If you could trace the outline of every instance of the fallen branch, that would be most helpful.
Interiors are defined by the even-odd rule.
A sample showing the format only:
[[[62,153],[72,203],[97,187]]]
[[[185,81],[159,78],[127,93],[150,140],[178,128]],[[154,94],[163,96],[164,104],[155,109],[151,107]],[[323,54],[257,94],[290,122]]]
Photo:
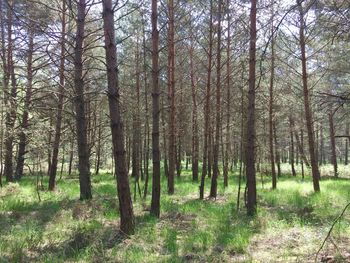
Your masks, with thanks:
[[[350,203],[348,203],[344,208],[339,216],[336,218],[328,232],[327,235],[318,251],[317,252],[315,258],[315,262],[317,262],[317,259],[320,252],[323,248],[326,242],[330,236],[331,233],[336,223],[341,219],[348,207],[350,207]]]

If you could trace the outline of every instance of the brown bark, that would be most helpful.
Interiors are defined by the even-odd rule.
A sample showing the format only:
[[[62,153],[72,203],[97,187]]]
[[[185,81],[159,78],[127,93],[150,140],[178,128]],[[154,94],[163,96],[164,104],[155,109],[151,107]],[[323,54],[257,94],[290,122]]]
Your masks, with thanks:
[[[59,82],[58,106],[56,116],[55,132],[54,139],[52,147],[52,155],[51,164],[49,172],[49,184],[48,189],[52,191],[55,187],[58,159],[59,149],[60,143],[62,122],[63,116],[63,109],[65,89],[65,79],[64,75],[65,65],[65,46],[66,24],[66,1],[62,1],[62,19],[61,23],[62,29],[60,43],[61,47],[60,54]]]
[[[215,138],[214,142],[213,161],[213,174],[211,182],[210,197],[215,199],[217,195],[217,180],[219,173],[219,160],[220,142],[221,120],[221,63],[221,18],[222,0],[218,0],[218,20],[217,43],[217,50],[216,67],[217,71],[216,78],[216,117]]]
[[[6,120],[5,143],[4,173],[7,182],[12,182],[14,178],[13,177],[13,153],[14,127],[17,113],[16,112],[16,105],[17,87],[15,74],[14,70],[13,53],[13,41],[12,37],[13,29],[12,31],[13,17],[12,13],[13,1],[11,0],[7,2],[9,6],[7,9],[7,54],[4,54],[3,60],[4,68],[4,87],[6,110]],[[9,83],[11,83],[11,88],[10,90]],[[2,48],[5,49],[5,46]]]
[[[310,104],[310,100],[308,84],[307,65],[306,51],[305,32],[304,10],[303,9],[301,0],[297,0],[297,4],[299,8],[300,19],[299,20],[300,24],[299,33],[299,37],[301,53],[302,71],[302,80],[303,86],[304,104],[305,116],[307,129],[309,150],[310,159],[312,171],[313,185],[315,193],[320,191],[320,187],[319,183],[320,175],[318,166],[315,146],[313,124],[313,119]]]
[[[269,138],[270,160],[271,167],[272,183],[272,189],[276,189],[277,184],[277,180],[275,164],[274,143],[274,131],[273,127],[274,123],[273,117],[274,118],[273,112],[274,102],[274,88],[275,66],[275,50],[274,46],[275,44],[273,32],[274,32],[273,20],[272,22],[272,26],[271,51],[271,73],[270,77],[269,94]],[[272,15],[272,20],[274,17],[274,15]],[[273,9],[272,12],[274,12]]]
[[[175,101],[175,57],[174,26],[174,5],[173,0],[168,0],[168,12],[169,18],[168,22],[169,26],[168,33],[168,90],[168,96],[170,109],[169,122],[169,130],[168,128],[169,136],[169,155],[168,153],[169,161],[168,188],[168,194],[174,194],[174,178],[175,174],[176,150],[175,139],[176,141],[175,126],[175,118],[176,114]]]
[[[303,144],[301,141],[300,137],[299,139],[298,131],[296,130],[294,118],[291,115],[290,120],[291,128],[295,136],[296,141],[297,145],[298,151],[302,160],[305,165],[309,167],[310,166],[305,154]]]
[[[121,231],[127,234],[133,234],[135,226],[132,202],[130,192],[126,162],[124,139],[123,124],[121,113],[118,77],[117,54],[115,38],[114,15],[114,11],[112,8],[112,0],[103,0],[103,10],[104,32],[105,41],[106,59],[108,90],[108,96],[110,119],[115,166],[119,204],[120,218],[121,222],[120,227]]]
[[[213,0],[210,0],[210,9],[209,42],[208,62],[207,75],[207,81],[205,98],[204,111],[204,134],[203,157],[202,170],[200,186],[199,188],[200,192],[200,199],[204,199],[204,192],[205,178],[207,174],[207,169],[210,157],[208,155],[209,148],[208,146],[209,142],[210,130],[210,108],[211,86],[211,82],[212,60],[213,38]]]
[[[334,176],[337,177],[338,177],[338,172],[337,157],[336,150],[335,135],[334,122],[334,118],[335,110],[331,109],[333,108],[331,106],[328,113],[329,123],[330,138],[331,148],[331,161],[333,166]]]
[[[197,83],[195,75],[193,58],[194,54],[193,55],[194,51],[193,34],[192,29],[191,27],[191,45],[189,54],[190,56],[190,74],[191,80],[192,102],[192,180],[194,181],[198,181],[199,155],[199,148],[198,127],[197,104]]]
[[[347,165],[348,165],[348,154],[349,142],[349,138],[350,137],[346,138],[345,145],[345,157],[344,164]],[[345,133],[348,137],[349,135],[349,124],[348,122],[346,124]]]
[[[251,0],[250,21],[250,39],[249,62],[249,83],[248,98],[247,121],[247,128],[246,159],[246,166],[247,188],[247,214],[252,216],[252,215],[256,214],[257,199],[256,198],[256,182],[255,159],[255,91],[256,75],[255,71],[256,67],[256,40],[257,36],[256,23],[257,6],[256,0]]]
[[[28,42],[28,46],[27,69],[27,84],[24,104],[24,108],[22,117],[21,126],[21,130],[19,136],[19,140],[17,156],[17,163],[15,173],[15,179],[18,180],[22,179],[23,173],[24,163],[26,151],[27,142],[27,135],[26,133],[29,127],[29,110],[31,103],[33,83],[33,62],[34,40],[34,36],[33,27],[32,23],[29,23]]]
[[[229,163],[229,159],[231,152],[231,146],[230,142],[231,140],[230,123],[231,119],[230,115],[231,107],[231,96],[230,92],[231,88],[230,86],[231,84],[230,79],[231,81],[231,66],[230,68],[231,60],[231,32],[230,27],[231,27],[230,4],[230,0],[226,0],[227,17],[227,21],[228,25],[227,32],[227,40],[226,57],[227,55],[226,69],[227,73],[226,74],[226,95],[227,99],[226,118],[226,130],[225,143],[224,162],[223,169],[224,187],[228,187],[228,177]]]
[[[101,161],[101,157],[102,139],[102,122],[102,117],[101,115],[99,119],[100,119],[98,127],[97,147],[96,152],[95,170],[95,175],[98,175],[99,173]]]
[[[158,13],[157,6],[157,0],[152,0],[152,11],[151,15],[152,31],[152,103],[153,107],[152,112],[152,148],[153,170],[152,198],[151,205],[151,214],[157,217],[161,216],[160,215],[160,161],[159,138],[159,112],[160,114],[159,103],[160,90],[159,87],[159,32],[157,26]]]
[[[133,123],[133,127],[132,150],[132,175],[135,179],[136,184],[137,184],[140,176],[140,160],[141,138],[141,133],[140,100],[140,68],[139,63],[140,65],[139,43],[137,38],[137,47],[135,60],[136,62],[136,104],[134,110]]]
[[[320,166],[324,163],[325,159],[324,142],[323,125],[321,121],[320,128],[320,142],[319,159],[319,164]]]
[[[275,161],[277,165],[277,176],[280,177],[281,177],[281,159],[279,145],[277,135],[277,125],[275,120],[273,123],[274,145],[275,145]]]
[[[74,71],[75,105],[76,128],[77,132],[77,141],[78,149],[79,165],[80,199],[83,200],[92,198],[90,175],[90,165],[88,144],[87,137],[86,112],[85,109],[84,86],[83,71],[83,45],[85,30],[86,4],[85,0],[79,0],[77,6],[78,8],[76,22],[76,41],[74,51],[74,63],[75,67]]]
[[[296,176],[295,163],[294,153],[295,155],[294,146],[294,139],[293,130],[291,122],[292,117],[289,117],[290,139],[290,161],[292,173],[292,176]]]

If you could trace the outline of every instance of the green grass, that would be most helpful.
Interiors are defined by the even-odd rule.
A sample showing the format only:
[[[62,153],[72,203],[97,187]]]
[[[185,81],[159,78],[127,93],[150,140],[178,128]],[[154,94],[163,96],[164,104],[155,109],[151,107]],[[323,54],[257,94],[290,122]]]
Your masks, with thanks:
[[[136,234],[125,239],[118,235],[119,217],[115,180],[109,173],[92,177],[94,200],[85,202],[79,201],[79,187],[77,178],[63,179],[59,181],[56,192],[40,191],[41,203],[38,199],[34,177],[24,177],[20,183],[6,184],[0,191],[0,262],[308,262],[313,260],[315,254],[333,221],[350,199],[350,180],[329,178],[321,181],[321,193],[315,194],[312,189],[312,182],[308,176],[303,180],[286,176],[278,179],[278,190],[270,190],[270,178],[265,175],[263,187],[258,175],[258,215],[254,218],[247,217],[243,206],[238,213],[236,207],[237,185],[237,174],[230,174],[229,187],[224,190],[222,177],[219,178],[218,196],[217,200],[198,200],[198,183],[191,182],[191,171],[183,171],[182,176],[176,179],[175,194],[169,197],[166,192],[166,179],[162,178],[161,216],[159,220],[149,215],[150,195],[145,201],[137,197],[134,207],[136,218]],[[350,246],[350,210],[334,228],[331,241],[327,243],[321,254],[334,256],[339,262],[346,262],[344,258]],[[210,179],[206,179],[206,196],[209,192]],[[43,183],[47,186],[47,177]],[[244,204],[242,192],[241,204]]]

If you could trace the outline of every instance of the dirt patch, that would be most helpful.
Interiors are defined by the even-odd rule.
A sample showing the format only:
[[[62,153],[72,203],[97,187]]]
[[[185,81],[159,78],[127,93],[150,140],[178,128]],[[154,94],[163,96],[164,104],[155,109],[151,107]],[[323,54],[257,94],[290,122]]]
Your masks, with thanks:
[[[182,231],[189,230],[191,227],[192,229],[192,223],[196,218],[197,216],[194,214],[185,214],[178,212],[169,212],[167,213],[162,215],[160,219],[161,219],[160,224],[163,224],[167,226],[172,225],[178,230]]]
[[[72,209],[72,216],[74,219],[83,220],[89,219],[99,214],[103,209],[102,205],[99,203],[94,201],[84,202],[78,201],[80,202],[75,203]]]

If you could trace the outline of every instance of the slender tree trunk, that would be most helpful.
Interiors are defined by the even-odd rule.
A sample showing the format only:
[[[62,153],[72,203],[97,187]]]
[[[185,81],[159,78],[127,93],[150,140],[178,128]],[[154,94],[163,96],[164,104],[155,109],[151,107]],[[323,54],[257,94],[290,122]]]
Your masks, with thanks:
[[[255,71],[256,65],[256,36],[257,32],[256,27],[256,22],[257,6],[256,0],[251,0],[250,23],[250,39],[249,62],[249,83],[248,98],[247,121],[247,134],[246,157],[246,165],[247,187],[247,211],[248,215],[252,215],[256,214],[257,199],[256,198],[256,182],[255,159],[255,93],[255,89],[256,75]]]
[[[140,100],[140,68],[139,63],[140,65],[139,58],[139,41],[137,38],[137,47],[135,61],[136,59],[136,105],[133,120],[133,136],[132,145],[133,143],[132,150],[132,175],[135,179],[135,184],[139,184],[140,170],[140,160],[141,138],[141,133]]]
[[[275,46],[274,35],[273,36],[274,32],[273,20],[272,22],[272,26],[271,51],[271,73],[270,77],[269,94],[269,137],[270,159],[271,166],[272,184],[272,189],[276,189],[277,184],[277,180],[275,164],[274,145],[274,115],[273,111],[274,103],[274,87],[275,65],[275,51],[274,44]],[[272,14],[272,21],[274,18],[274,14]],[[272,9],[272,13],[274,12]]]
[[[294,152],[295,154],[294,147],[294,138],[293,133],[292,120],[291,122],[292,117],[289,117],[289,121],[290,135],[290,161],[292,173],[293,176],[296,176],[295,163]]]
[[[333,167],[335,177],[338,177],[338,169],[337,162],[336,147],[335,138],[334,121],[334,117],[335,111],[334,111],[331,106],[328,114],[329,120],[330,142],[331,146],[331,159]]]
[[[227,21],[228,25],[227,32],[227,42],[226,57],[227,55],[226,69],[227,73],[226,78],[226,94],[227,98],[226,121],[226,125],[225,148],[225,152],[223,157],[224,159],[223,175],[224,181],[224,187],[228,187],[228,179],[229,161],[229,157],[231,153],[231,146],[230,142],[231,140],[230,125],[231,117],[230,119],[231,105],[231,96],[230,92],[231,88],[231,81],[230,83],[231,77],[231,41],[231,32],[230,28],[231,28],[230,4],[230,0],[226,0],[227,17]]]
[[[13,33],[12,26],[13,18],[12,14],[13,0],[8,1],[7,16],[7,58],[5,61],[6,53],[3,59],[6,72],[3,73],[5,78],[4,83],[4,89],[6,96],[5,103],[7,108],[6,113],[6,120],[5,143],[5,155],[4,172],[7,182],[11,182],[14,180],[13,173],[13,151],[14,129],[16,117],[16,105],[17,87],[15,74],[14,70],[13,53],[13,38],[12,40]],[[9,93],[9,80],[11,83],[11,89]]]
[[[280,177],[281,177],[281,158],[279,149],[279,145],[277,135],[277,128],[276,121],[274,121],[273,124],[274,141],[275,145],[275,160],[277,164],[277,176]]]
[[[305,30],[304,11],[302,7],[302,0],[297,0],[297,4],[299,7],[300,19],[300,23],[299,36],[301,53],[302,69],[302,78],[303,86],[304,102],[305,116],[307,129],[309,149],[310,158],[312,171],[313,182],[314,192],[320,192],[320,187],[319,183],[320,175],[317,160],[314,137],[313,124],[312,112],[311,112],[309,92],[307,74],[307,62],[305,46],[306,46],[305,37]]]
[[[144,49],[143,56],[143,74],[145,94],[145,116],[144,137],[144,173],[145,177],[144,192],[144,198],[146,198],[148,190],[149,168],[149,151],[150,133],[149,122],[148,95],[149,97],[148,91],[149,93],[148,86],[148,76],[147,72],[146,53]],[[146,47],[145,27],[143,24],[143,47]],[[143,179],[142,176],[141,179]]]
[[[57,171],[58,157],[60,142],[61,134],[61,130],[63,115],[62,117],[64,100],[65,90],[65,78],[64,74],[65,68],[65,46],[66,24],[66,1],[62,1],[63,8],[62,9],[62,21],[61,44],[60,42],[61,48],[60,58],[59,79],[59,86],[58,103],[58,107],[56,115],[56,122],[54,140],[52,148],[52,157],[51,164],[49,172],[49,184],[48,189],[52,191],[55,187],[56,175]]]
[[[86,113],[85,108],[84,90],[83,67],[83,45],[85,30],[86,4],[85,0],[79,0],[78,5],[78,10],[76,22],[77,29],[76,36],[76,42],[74,50],[74,58],[75,70],[74,74],[75,100],[75,108],[77,136],[78,153],[79,161],[79,171],[80,193],[80,199],[83,200],[92,198],[91,188],[90,173],[90,165],[88,144],[87,137]]]
[[[299,138],[298,131],[296,130],[294,118],[292,117],[290,117],[290,121],[293,133],[294,133],[297,145],[298,151],[300,153],[300,157],[304,164],[309,167],[309,163],[305,155],[303,144],[302,142],[301,144],[301,139]]]
[[[349,142],[349,138],[350,137],[346,138],[345,145],[345,159],[344,164],[347,165],[348,165],[348,154]],[[346,125],[346,129],[345,132],[348,137],[349,135],[349,124],[347,121]]]
[[[300,133],[301,139],[301,148],[304,149],[304,133],[302,128],[301,130],[301,135]],[[304,165],[304,161],[305,160],[301,159],[301,164],[302,176],[303,181],[305,176]]]
[[[98,175],[99,173],[101,161],[101,157],[102,137],[102,116],[100,116],[100,119],[98,127],[98,131],[97,146],[96,154],[95,171],[95,175]]]
[[[168,194],[174,194],[174,180],[175,174],[176,150],[175,139],[176,141],[175,128],[175,118],[176,114],[175,101],[175,50],[174,33],[175,35],[174,28],[174,5],[173,0],[168,0],[168,12],[169,18],[168,25],[169,23],[168,38],[168,96],[170,108],[169,123],[169,164],[168,187]]]
[[[191,45],[189,54],[190,56],[190,75],[191,79],[192,101],[192,180],[194,181],[198,181],[199,163],[199,147],[198,128],[197,105],[197,82],[195,76],[193,57],[194,49],[193,37],[192,26],[191,28]]]
[[[120,100],[118,77],[117,57],[114,21],[114,11],[112,7],[112,0],[103,0],[103,12],[104,30],[106,57],[107,76],[108,84],[108,97],[110,118],[114,156],[117,181],[117,185],[121,223],[120,227],[121,231],[127,234],[133,234],[135,226],[134,219],[133,209],[128,178],[128,173],[126,163],[125,148],[124,141],[123,124],[121,115]]]
[[[319,162],[320,167],[323,163],[325,158],[324,146],[324,142],[323,125],[321,121],[320,128],[320,149],[319,154],[320,152]]]
[[[211,183],[210,198],[216,198],[217,194],[217,180],[219,173],[219,160],[220,142],[221,120],[221,63],[221,18],[222,0],[218,0],[218,21],[217,44],[217,58],[216,65],[217,69],[216,80],[216,117],[215,138],[214,142],[213,163],[213,175],[211,179]]]
[[[27,85],[26,89],[24,107],[21,125],[21,131],[19,135],[19,140],[17,156],[17,164],[15,174],[15,179],[18,180],[22,179],[23,173],[24,163],[26,151],[27,140],[27,136],[26,132],[29,126],[29,110],[31,102],[32,93],[33,79],[33,62],[34,40],[34,33],[32,27],[32,23],[29,23],[28,41],[27,72]]]
[[[74,138],[72,134],[71,142],[70,153],[69,160],[68,175],[69,176],[71,176],[72,172],[72,168],[74,155]]]
[[[204,136],[203,157],[202,170],[200,186],[199,188],[200,192],[200,199],[204,199],[204,192],[205,178],[207,174],[208,165],[209,161],[208,150],[210,126],[210,108],[211,86],[211,82],[212,60],[213,38],[213,0],[210,0],[210,9],[209,42],[208,62],[207,75],[207,81],[205,98],[204,111]]]
[[[151,15],[152,31],[152,102],[153,106],[152,113],[152,144],[153,174],[152,193],[151,210],[151,214],[157,217],[161,216],[160,215],[160,161],[159,138],[159,97],[160,93],[159,84],[159,32],[157,26],[158,13],[157,6],[157,0],[152,0],[152,11]]]

